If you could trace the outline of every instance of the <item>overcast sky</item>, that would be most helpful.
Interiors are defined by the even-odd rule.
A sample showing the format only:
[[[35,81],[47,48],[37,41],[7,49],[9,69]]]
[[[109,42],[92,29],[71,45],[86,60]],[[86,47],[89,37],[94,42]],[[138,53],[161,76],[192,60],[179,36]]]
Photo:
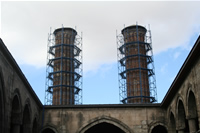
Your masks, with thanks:
[[[120,34],[121,30],[126,26],[137,24],[148,27],[149,23],[152,34],[153,49],[155,60],[158,93],[160,91],[164,92],[164,94],[157,94],[160,96],[159,101],[161,101],[166,92],[169,87],[198,36],[200,32],[200,2],[138,2],[134,1],[124,2],[39,2],[29,2],[23,1],[21,2],[1,2],[1,37],[23,71],[41,100],[43,103],[44,94],[44,90],[45,74],[47,52],[47,38],[51,26],[53,30],[62,26],[76,28],[79,35],[83,31],[83,59],[84,81],[83,96],[85,103],[113,103],[118,103],[119,101],[118,95],[119,95],[117,76],[117,56],[116,33]],[[167,79],[169,80],[169,84],[162,84],[162,81]],[[165,74],[169,71],[175,71],[170,76]],[[35,75],[29,71],[31,70],[37,73],[41,73],[41,75]],[[101,100],[101,95],[105,95],[105,101]],[[39,83],[35,83],[38,78],[43,82]],[[179,63],[177,66],[171,67],[174,63]],[[95,102],[95,97],[100,100]],[[165,57],[164,61],[161,57]],[[105,91],[109,93],[107,96]],[[92,100],[92,94],[94,98]]]

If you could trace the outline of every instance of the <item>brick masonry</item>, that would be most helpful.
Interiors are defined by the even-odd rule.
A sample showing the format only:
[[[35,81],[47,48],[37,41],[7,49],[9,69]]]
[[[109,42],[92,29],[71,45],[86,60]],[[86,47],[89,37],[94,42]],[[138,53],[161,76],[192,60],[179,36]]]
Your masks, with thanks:
[[[199,37],[175,79],[166,95],[161,103],[153,104],[131,104],[91,105],[43,106],[35,93],[12,56],[4,44],[2,40],[0,40],[0,111],[0,132],[5,133],[24,133],[28,132],[33,133],[45,132],[50,131],[56,133],[84,133],[93,127],[101,123],[108,123],[117,127],[125,133],[153,133],[161,129],[164,133],[166,129],[170,133],[195,132],[199,131],[200,123],[200,53],[200,37]]]

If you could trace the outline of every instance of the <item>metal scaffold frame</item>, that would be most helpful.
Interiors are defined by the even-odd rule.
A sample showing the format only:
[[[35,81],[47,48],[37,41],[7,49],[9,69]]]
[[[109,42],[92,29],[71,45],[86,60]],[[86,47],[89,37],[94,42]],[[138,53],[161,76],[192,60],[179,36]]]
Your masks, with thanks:
[[[60,44],[56,44],[55,36],[50,29],[50,33],[48,35],[47,54],[46,78],[45,87],[45,100],[44,104],[47,105],[53,105],[53,96],[54,88],[60,88],[60,102],[61,104],[63,100],[62,97],[64,93],[64,95],[66,94],[62,91],[63,87],[68,88],[70,88],[70,95],[74,95],[75,96],[70,96],[70,104],[82,104],[82,87],[83,85],[82,80],[83,82],[82,76],[83,72],[82,65],[82,32],[80,37],[80,35],[75,35],[75,39],[74,39],[73,44],[65,44],[63,41]],[[59,85],[54,85],[53,81],[55,77],[53,76],[57,74],[61,75],[59,80],[61,81]],[[63,63],[66,59],[69,62],[70,66],[70,70],[66,70],[62,69],[63,65],[65,67]],[[73,56],[67,57],[63,55],[63,50],[68,49],[66,48],[70,49],[70,54]],[[61,48],[61,56],[59,57],[55,57],[55,49],[59,47],[60,50]],[[60,60],[60,66],[59,70],[54,69],[55,61],[58,61],[56,60]],[[70,84],[63,84],[62,80],[69,80]],[[69,75],[70,79],[64,79],[63,75]],[[62,40],[63,40],[64,36],[62,32]],[[64,28],[62,26],[62,31],[63,31]],[[73,40],[72,36],[70,40]],[[73,33],[72,33],[70,34],[75,34]]]
[[[157,102],[157,93],[156,84],[155,71],[153,55],[152,44],[152,40],[151,36],[150,25],[145,35],[144,42],[139,41],[138,37],[139,37],[138,29],[138,25],[136,23],[136,32],[137,40],[133,42],[125,42],[125,39],[129,38],[130,37],[134,37],[127,34],[126,38],[124,38],[124,36],[121,32],[120,34],[116,33],[117,52],[118,64],[118,76],[119,90],[119,94],[120,102],[126,104],[128,100],[133,99],[141,98],[141,100],[139,103],[144,103],[142,100],[143,99],[149,99],[149,101],[150,103]],[[136,57],[140,60],[138,60],[138,64],[142,64],[140,58],[146,58],[147,68],[143,68],[139,65],[138,66],[140,67],[128,69],[126,68],[128,61],[126,60]],[[141,81],[141,71],[147,71],[148,75],[149,96],[146,96],[142,95],[142,91],[144,91],[144,88],[142,88]],[[135,84],[139,86],[139,90],[133,90],[136,91],[141,91],[140,95],[134,96],[128,96],[128,92],[129,93],[127,88],[131,85],[134,86]],[[136,82],[135,81],[127,79],[127,73],[129,72],[133,72],[135,71],[139,71],[138,79],[140,78],[139,82],[137,84],[132,82]],[[126,49],[132,45],[136,45],[138,48],[139,49],[137,54],[132,55],[126,53],[130,51]],[[145,49],[146,53],[145,55],[140,53],[139,45],[145,45]],[[130,32],[128,28],[127,31],[123,31],[126,32]],[[137,92],[132,92],[135,93]]]

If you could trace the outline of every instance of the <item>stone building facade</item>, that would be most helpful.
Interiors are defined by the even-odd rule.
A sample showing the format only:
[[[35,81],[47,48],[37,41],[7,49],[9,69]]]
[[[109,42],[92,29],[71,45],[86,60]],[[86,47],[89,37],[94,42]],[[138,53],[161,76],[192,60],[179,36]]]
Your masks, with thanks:
[[[5,133],[81,133],[99,133],[101,132],[132,133],[197,133],[200,128],[200,53],[200,35],[197,40],[168,91],[166,95],[161,103],[145,104],[113,104],[89,105],[43,106],[14,59],[6,47],[2,40],[0,40],[0,132]]]

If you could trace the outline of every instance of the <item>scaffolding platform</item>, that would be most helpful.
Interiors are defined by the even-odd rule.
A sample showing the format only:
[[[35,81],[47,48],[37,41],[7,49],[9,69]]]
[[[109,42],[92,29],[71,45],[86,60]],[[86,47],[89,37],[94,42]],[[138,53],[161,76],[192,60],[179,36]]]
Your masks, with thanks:
[[[51,30],[48,36],[47,57],[46,77],[45,88],[45,105],[61,105],[78,104],[82,104],[82,72],[83,74],[82,65],[82,35],[77,35],[77,33],[74,29],[70,28],[66,28],[62,27],[63,28],[56,29],[52,34]]]
[[[157,96],[156,83],[155,72],[153,55],[152,44],[150,27],[147,31],[145,27],[136,24],[128,27],[125,27],[120,34],[117,33],[116,37],[117,41],[117,45],[118,69],[119,77],[118,75],[119,85],[119,91],[120,101],[125,104],[140,103],[152,103],[157,101]]]

